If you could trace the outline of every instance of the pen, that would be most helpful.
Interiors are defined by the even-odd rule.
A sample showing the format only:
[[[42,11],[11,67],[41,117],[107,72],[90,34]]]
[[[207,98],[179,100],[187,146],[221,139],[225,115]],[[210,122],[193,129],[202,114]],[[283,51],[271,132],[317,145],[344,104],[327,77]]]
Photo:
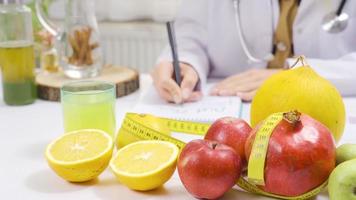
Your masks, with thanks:
[[[169,40],[169,42],[171,49],[173,61],[174,75],[176,83],[180,86],[181,84],[181,79],[179,62],[178,55],[176,40],[175,35],[174,28],[172,22],[168,22],[166,23]]]

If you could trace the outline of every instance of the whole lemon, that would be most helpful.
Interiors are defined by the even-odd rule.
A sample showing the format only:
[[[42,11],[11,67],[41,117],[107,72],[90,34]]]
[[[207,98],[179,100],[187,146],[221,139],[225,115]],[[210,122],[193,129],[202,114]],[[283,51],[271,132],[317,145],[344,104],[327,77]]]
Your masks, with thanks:
[[[159,118],[149,114],[141,114],[127,113],[125,117],[126,119],[130,119],[130,121],[134,121],[142,126],[146,126],[145,127],[161,133],[161,134],[170,135],[170,130],[163,121]],[[130,133],[130,131],[136,131],[134,130],[129,130],[122,126],[119,130],[116,139],[116,147],[119,149],[129,144],[142,140],[142,139],[138,137],[134,134]]]
[[[309,115],[322,123],[329,128],[337,142],[342,136],[345,124],[345,107],[341,96],[337,89],[327,80],[318,75],[310,66],[304,64],[305,62],[303,57],[300,58],[304,66],[297,67],[277,73],[266,80],[258,90],[252,102],[251,109],[251,125],[254,126],[274,112],[284,112],[297,109],[301,112]]]

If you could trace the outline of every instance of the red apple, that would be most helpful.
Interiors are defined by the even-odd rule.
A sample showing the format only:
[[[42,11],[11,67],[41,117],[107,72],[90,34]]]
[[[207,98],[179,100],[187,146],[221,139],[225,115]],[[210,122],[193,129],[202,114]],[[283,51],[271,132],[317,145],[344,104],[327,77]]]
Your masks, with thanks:
[[[245,149],[245,143],[252,129],[248,123],[241,119],[236,118],[232,117],[225,117],[217,120],[212,124],[208,130],[206,136],[205,134],[205,139],[210,140],[216,141],[223,144],[227,145],[233,148],[241,158],[242,164],[244,167],[246,164]]]
[[[241,164],[241,160],[237,153],[230,147],[215,141],[201,140],[193,140],[186,145],[179,156],[178,163],[178,171],[180,179],[187,190],[190,193],[196,198],[205,199],[217,199],[234,186],[241,173],[242,168]]]
[[[285,113],[283,118],[277,125],[273,131],[269,141],[266,158],[264,176],[265,184],[262,188],[264,191],[280,195],[289,196],[295,196],[303,194],[311,190],[320,185],[327,180],[335,165],[335,158],[336,150],[333,137],[329,130],[322,124],[309,116],[305,114],[301,114],[294,110],[293,112]],[[260,124],[252,131],[246,143],[246,157],[249,158],[256,133],[264,125]]]

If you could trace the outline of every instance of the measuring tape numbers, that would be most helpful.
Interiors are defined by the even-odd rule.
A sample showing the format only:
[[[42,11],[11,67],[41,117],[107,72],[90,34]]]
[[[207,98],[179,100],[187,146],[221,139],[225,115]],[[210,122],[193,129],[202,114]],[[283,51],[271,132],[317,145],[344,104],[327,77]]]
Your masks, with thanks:
[[[158,140],[167,141],[172,143],[182,150],[185,145],[186,144],[182,141],[172,137],[168,133],[163,133],[159,131],[147,126],[147,124],[140,122],[141,121],[136,119],[141,118],[145,115],[133,113],[127,113],[120,128],[119,133],[120,134],[130,135],[142,140]],[[170,119],[166,118],[157,118],[158,122],[167,128],[172,132],[176,132],[185,133],[204,136],[210,126],[209,124],[194,122],[175,120]]]
[[[265,184],[264,179],[264,169],[266,158],[269,141],[271,135],[273,131],[277,125],[282,119],[283,117],[283,113],[275,113],[267,118],[261,127],[257,132],[253,143],[251,152],[250,157],[248,163],[248,181],[258,185],[263,185]]]

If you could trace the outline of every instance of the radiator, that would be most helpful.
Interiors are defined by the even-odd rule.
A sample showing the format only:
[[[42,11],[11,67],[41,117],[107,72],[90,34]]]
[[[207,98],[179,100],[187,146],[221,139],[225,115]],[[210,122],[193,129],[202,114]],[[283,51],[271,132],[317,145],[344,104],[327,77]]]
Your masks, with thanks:
[[[100,23],[101,45],[104,57],[105,64],[112,64],[122,66],[126,66],[134,68],[141,72],[149,72],[154,65],[158,56],[166,45],[168,40],[165,25],[161,23],[146,21],[141,22],[104,22]]]

